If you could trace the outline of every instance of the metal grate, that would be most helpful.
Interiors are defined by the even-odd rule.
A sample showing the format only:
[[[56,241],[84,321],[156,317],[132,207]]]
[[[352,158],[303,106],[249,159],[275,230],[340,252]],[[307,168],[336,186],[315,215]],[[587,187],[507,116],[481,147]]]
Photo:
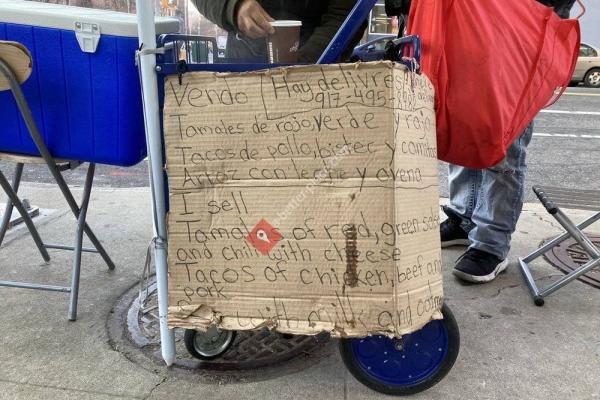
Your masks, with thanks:
[[[574,239],[569,238],[544,254],[544,258],[552,265],[562,271],[568,273],[578,268],[590,260],[589,256]],[[578,278],[578,279],[596,288],[600,288],[600,268],[595,268]],[[600,235],[585,234],[596,246],[600,248]],[[540,247],[553,239],[551,238],[541,243]]]
[[[264,329],[256,331],[239,331],[231,348],[219,358],[201,363],[200,368],[204,369],[229,370],[251,370],[269,367],[284,363],[302,355],[311,353],[329,343],[330,339],[329,334],[322,334],[315,336],[286,335]],[[158,318],[157,295],[155,282],[151,284],[148,288],[148,294],[144,301],[144,307],[140,308],[137,300],[131,303],[127,320],[129,335],[133,342],[140,347],[159,345],[160,337]],[[189,355],[183,346],[177,346],[181,349],[177,354],[188,364],[196,359]],[[178,342],[182,342],[183,330],[176,330],[176,338]]]

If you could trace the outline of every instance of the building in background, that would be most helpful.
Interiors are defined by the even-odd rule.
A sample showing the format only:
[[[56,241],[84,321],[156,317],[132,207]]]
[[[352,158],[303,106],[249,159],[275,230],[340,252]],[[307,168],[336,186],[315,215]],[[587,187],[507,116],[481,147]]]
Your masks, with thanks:
[[[216,38],[219,51],[219,56],[224,57],[225,48],[227,36],[227,32],[217,26],[200,14],[189,0],[155,0],[155,8],[156,15],[173,17],[179,19],[181,28],[179,33],[212,37]],[[136,13],[135,0],[32,0],[47,3],[59,4],[91,8],[111,10],[130,13]]]
[[[216,38],[220,57],[224,56],[227,32],[220,28],[204,17],[198,12],[190,0],[155,0],[156,15],[174,17],[180,20],[181,33],[212,37]],[[396,17],[386,17],[384,0],[378,0],[369,17],[368,29],[364,39],[369,41],[384,36],[398,33],[398,22]],[[84,7],[113,10],[122,12],[135,13],[135,0],[34,0],[48,3],[63,4]]]
[[[59,4],[76,6],[90,8],[105,9],[131,13],[135,13],[135,0],[33,0],[45,3]]]
[[[220,57],[224,57],[225,53],[225,48],[227,36],[227,32],[216,25],[201,15],[189,0],[157,0],[157,15],[174,17],[179,19],[181,23],[181,32],[190,35],[197,35],[211,37],[215,37],[216,39]]]
[[[392,34],[398,34],[398,22],[397,17],[388,17],[385,11],[385,0],[378,0],[372,11],[370,13],[368,27],[367,41],[369,41]]]

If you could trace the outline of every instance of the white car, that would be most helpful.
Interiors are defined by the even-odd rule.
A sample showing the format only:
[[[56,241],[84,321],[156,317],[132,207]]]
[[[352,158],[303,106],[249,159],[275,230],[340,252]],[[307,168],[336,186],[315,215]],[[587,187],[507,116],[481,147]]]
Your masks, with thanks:
[[[600,49],[588,44],[581,43],[579,55],[573,76],[571,80],[573,84],[582,82],[586,87],[600,88]]]

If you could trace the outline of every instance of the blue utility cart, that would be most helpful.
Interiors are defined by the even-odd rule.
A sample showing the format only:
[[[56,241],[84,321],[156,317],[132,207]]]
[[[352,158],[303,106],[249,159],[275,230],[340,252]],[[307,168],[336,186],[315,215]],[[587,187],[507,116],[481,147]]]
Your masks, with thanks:
[[[160,102],[164,76],[171,74],[181,74],[187,71],[203,71],[238,72],[269,68],[274,65],[217,63],[190,64],[179,61],[179,57],[171,58],[169,53],[183,44],[187,55],[193,37],[173,36],[163,37],[158,46],[153,21],[153,4],[144,0],[137,0],[140,47],[139,54],[151,179],[155,236],[154,241],[158,296],[162,354],[166,364],[171,365],[175,358],[174,332],[168,328],[167,321],[168,300],[167,295],[167,235],[166,220],[167,202],[166,177],[164,171],[164,152],[161,125],[161,111]],[[372,336],[365,338],[346,338],[340,340],[340,351],[346,366],[357,379],[372,389],[388,394],[403,395],[419,392],[432,386],[443,378],[452,367],[457,357],[460,343],[458,327],[449,307],[443,306],[442,313],[445,319],[432,321],[419,331],[399,338]],[[206,332],[186,331],[185,339],[186,346],[192,355],[200,359],[212,359],[225,352],[233,340],[235,333],[211,328]],[[368,15],[376,0],[359,0],[320,59],[318,63],[333,63],[337,61],[352,36]],[[418,62],[418,37],[396,40],[396,60],[405,63],[414,69]],[[205,47],[217,48],[205,38]]]

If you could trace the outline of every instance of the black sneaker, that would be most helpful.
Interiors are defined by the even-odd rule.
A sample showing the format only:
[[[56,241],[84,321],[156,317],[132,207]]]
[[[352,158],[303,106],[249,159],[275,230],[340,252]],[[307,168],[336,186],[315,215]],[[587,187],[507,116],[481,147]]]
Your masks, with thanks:
[[[463,246],[467,246],[471,243],[468,238],[468,234],[461,226],[462,219],[446,206],[441,208],[448,217],[448,218],[440,224],[441,248],[460,245]]]
[[[496,276],[507,268],[508,264],[508,259],[502,259],[492,254],[476,249],[468,249],[458,260],[453,270],[453,274],[460,279],[466,281],[476,283],[483,283],[492,281]]]

